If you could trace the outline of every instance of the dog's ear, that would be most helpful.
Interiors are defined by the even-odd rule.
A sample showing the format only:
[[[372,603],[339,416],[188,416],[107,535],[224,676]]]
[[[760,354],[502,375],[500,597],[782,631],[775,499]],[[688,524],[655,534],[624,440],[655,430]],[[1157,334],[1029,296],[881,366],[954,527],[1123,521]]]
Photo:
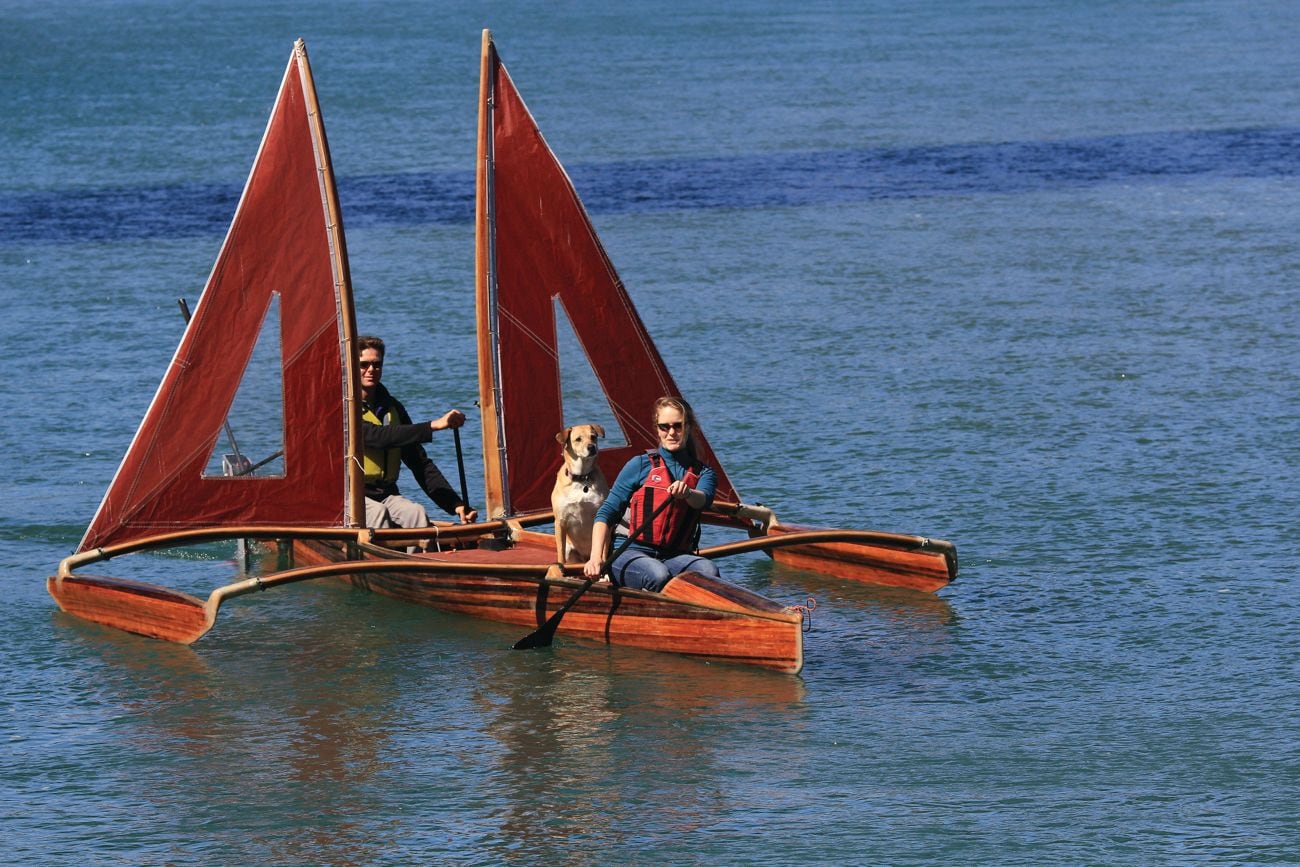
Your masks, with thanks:
[[[605,430],[602,425],[595,424],[597,425],[592,425],[592,427],[597,436],[601,438],[605,438],[606,436]]]
[[[572,428],[567,428],[556,434],[556,438],[557,442],[563,445],[567,445]]]

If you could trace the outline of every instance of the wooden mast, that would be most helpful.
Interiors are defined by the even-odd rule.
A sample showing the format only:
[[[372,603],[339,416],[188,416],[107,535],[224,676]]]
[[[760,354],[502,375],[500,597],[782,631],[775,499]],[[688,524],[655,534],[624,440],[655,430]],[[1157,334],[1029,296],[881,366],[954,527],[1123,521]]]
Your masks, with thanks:
[[[364,482],[361,454],[360,398],[354,357],[356,333],[354,301],[342,217],[326,134],[304,40],[300,38],[294,43],[294,52],[306,102],[308,119],[315,152],[327,229],[339,315],[340,341],[339,349],[342,372],[342,395],[346,433],[344,525],[351,527],[365,526]]]
[[[493,114],[497,58],[490,31],[484,28],[482,35],[476,174],[476,320],[482,439],[487,517],[495,519],[509,514],[509,497],[505,479],[503,428],[501,420],[500,381],[497,330],[498,323],[493,148]]]

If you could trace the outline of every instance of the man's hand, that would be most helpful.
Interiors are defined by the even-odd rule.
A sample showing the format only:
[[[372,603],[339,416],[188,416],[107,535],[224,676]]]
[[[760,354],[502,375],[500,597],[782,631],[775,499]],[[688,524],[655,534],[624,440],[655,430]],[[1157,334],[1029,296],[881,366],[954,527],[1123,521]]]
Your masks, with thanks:
[[[452,409],[441,417],[430,422],[431,429],[435,431],[447,429],[454,429],[459,428],[465,423],[465,417],[464,413],[457,409]]]
[[[462,524],[468,524],[476,522],[477,518],[477,511],[469,506],[463,505],[456,507],[455,512]]]

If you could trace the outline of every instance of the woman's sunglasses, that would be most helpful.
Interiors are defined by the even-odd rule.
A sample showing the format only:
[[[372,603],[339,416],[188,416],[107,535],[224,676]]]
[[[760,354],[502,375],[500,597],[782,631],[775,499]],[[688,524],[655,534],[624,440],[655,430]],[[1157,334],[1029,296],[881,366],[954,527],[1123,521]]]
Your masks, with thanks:
[[[656,425],[660,431],[664,432],[673,431],[681,431],[684,427],[684,423],[679,421],[680,422],[662,423],[656,423]]]

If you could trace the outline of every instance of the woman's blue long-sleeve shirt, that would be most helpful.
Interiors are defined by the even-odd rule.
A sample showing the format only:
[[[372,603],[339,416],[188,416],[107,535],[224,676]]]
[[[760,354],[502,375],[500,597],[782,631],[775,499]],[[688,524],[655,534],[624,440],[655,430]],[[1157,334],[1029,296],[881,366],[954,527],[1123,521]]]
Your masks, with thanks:
[[[650,457],[646,454],[642,454],[628,461],[619,473],[604,502],[596,514],[595,521],[613,525],[617,524],[628,507],[632,497],[645,483],[651,468]],[[705,496],[704,508],[708,508],[712,503],[716,488],[716,476],[713,470],[707,466],[702,468],[695,488]],[[661,447],[657,450],[673,480],[682,479],[688,468],[679,461],[678,455]]]

